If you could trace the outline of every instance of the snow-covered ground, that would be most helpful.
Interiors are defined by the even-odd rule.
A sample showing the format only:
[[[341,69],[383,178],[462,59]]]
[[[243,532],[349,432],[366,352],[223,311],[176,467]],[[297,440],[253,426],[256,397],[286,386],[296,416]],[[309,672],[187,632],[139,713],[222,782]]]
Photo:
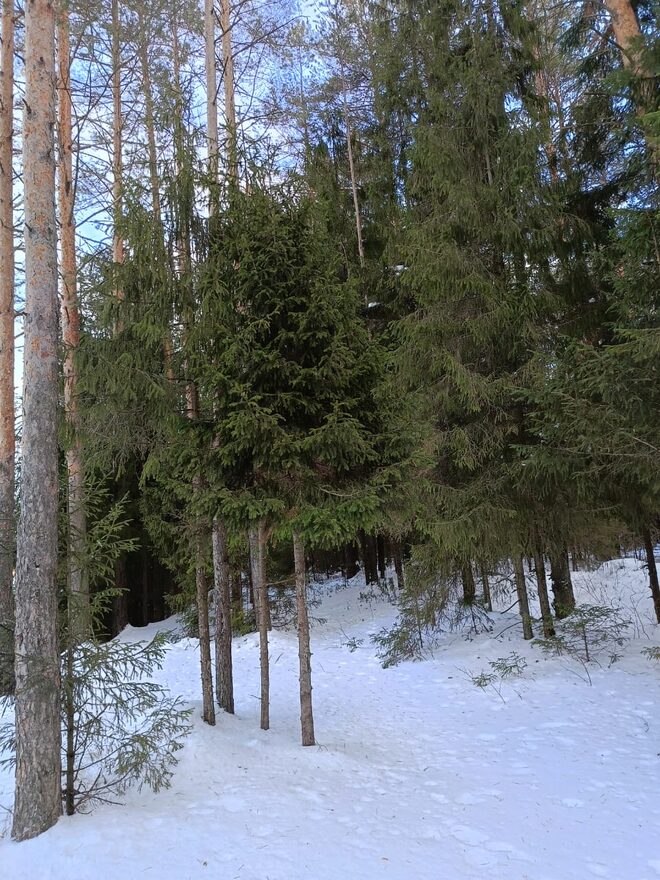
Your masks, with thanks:
[[[90,814],[61,819],[56,827],[33,841],[17,844],[8,840],[9,816],[0,816],[0,877],[15,880],[325,880],[517,880],[657,880],[660,876],[660,667],[641,655],[642,646],[660,643],[660,629],[652,623],[642,565],[631,559],[610,563],[595,572],[574,574],[582,602],[617,601],[632,609],[637,637],[624,650],[624,657],[611,668],[592,668],[590,686],[578,667],[559,659],[549,659],[520,639],[514,616],[496,614],[496,631],[467,641],[455,634],[446,636],[430,660],[383,669],[367,636],[393,620],[395,611],[383,601],[359,602],[359,580],[344,589],[332,589],[314,614],[328,619],[313,630],[314,705],[318,747],[303,749],[299,744],[296,640],[291,631],[271,634],[271,731],[259,731],[257,639],[253,635],[235,640],[236,717],[220,716],[214,730],[196,718],[169,791],[128,792],[121,806],[105,805]],[[159,678],[199,710],[198,651],[191,640],[173,643]],[[468,677],[514,649],[529,661],[524,676],[495,689],[477,689]],[[12,779],[0,774],[0,805],[11,806]],[[161,624],[142,630],[128,629],[122,638],[136,640],[151,636]],[[351,652],[348,639],[365,640]]]

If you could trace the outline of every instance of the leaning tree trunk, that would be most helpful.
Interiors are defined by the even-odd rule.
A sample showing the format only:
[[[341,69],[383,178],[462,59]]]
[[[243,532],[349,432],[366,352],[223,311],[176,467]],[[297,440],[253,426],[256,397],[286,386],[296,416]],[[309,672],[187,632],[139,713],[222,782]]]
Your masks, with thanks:
[[[260,645],[261,715],[261,729],[269,730],[269,693],[270,687],[269,668],[268,623],[269,616],[267,612],[268,604],[267,587],[265,575],[265,529],[263,519],[258,524],[251,527],[249,533],[250,557],[253,587],[256,601],[257,621]]]
[[[213,521],[212,537],[215,590],[215,617],[216,623],[215,638],[216,694],[218,705],[228,713],[234,714],[234,701],[232,655],[231,592],[230,572],[228,550],[227,531],[223,522],[216,517]]]
[[[58,444],[57,427],[58,371],[57,367],[58,319],[54,130],[56,98],[55,94],[54,11],[51,0],[31,0],[25,6],[25,86],[23,146],[25,233],[25,313],[21,507],[17,541],[15,665],[16,679],[16,789],[12,836],[19,841],[33,837],[52,827],[62,813],[61,788],[60,667],[57,610],[58,496]]]
[[[575,608],[575,598],[571,578],[568,554],[565,549],[560,551],[554,551],[550,556],[552,590],[554,598],[553,605],[557,619],[563,619],[570,615]]]
[[[312,703],[310,632],[308,612],[306,575],[304,545],[299,535],[294,534],[293,539],[296,592],[297,623],[299,654],[299,675],[301,718],[301,733],[303,746],[310,746],[315,744],[314,725]]]
[[[84,490],[83,452],[80,437],[77,391],[77,371],[75,358],[80,341],[80,321],[78,305],[74,202],[72,115],[68,8],[63,8],[58,12],[57,35],[59,77],[58,84],[59,112],[59,189],[61,276],[61,316],[64,351],[64,405],[68,431],[66,456],[68,487],[67,496],[68,528],[67,573],[69,594],[68,601],[70,636],[74,641],[85,638],[91,628],[88,580],[84,561],[87,529]]]
[[[526,584],[522,557],[519,554],[514,556],[514,570],[519,609],[522,622],[523,632],[523,639],[528,640],[533,639],[533,632]]]
[[[643,532],[643,536],[649,576],[649,581],[657,623],[660,623],[660,588],[657,568],[655,560],[653,544],[650,531],[647,527]]]
[[[14,240],[13,217],[13,175],[14,9],[13,0],[2,0],[2,37],[0,45],[0,267],[0,395],[0,696],[12,691],[14,686],[13,639],[13,574],[15,559],[15,473],[14,355]]]
[[[548,592],[545,564],[543,553],[537,545],[534,549],[534,561],[538,592],[544,636],[549,639],[554,636],[555,632]]]

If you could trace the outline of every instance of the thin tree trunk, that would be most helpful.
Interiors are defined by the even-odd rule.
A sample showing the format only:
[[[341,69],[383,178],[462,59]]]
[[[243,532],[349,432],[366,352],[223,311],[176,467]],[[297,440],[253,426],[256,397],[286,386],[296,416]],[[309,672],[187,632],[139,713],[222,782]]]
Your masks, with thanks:
[[[554,636],[555,632],[548,592],[544,555],[538,545],[534,547],[534,562],[537,585],[542,621],[544,636],[549,639]]]
[[[147,44],[147,28],[143,13],[138,6],[138,25],[140,33],[138,48],[145,102],[145,126],[147,137],[148,159],[152,209],[156,229],[155,233],[158,237],[158,247],[162,249],[162,260],[166,260],[165,248],[163,238],[160,192],[160,184],[158,174],[157,148],[154,117],[154,103]],[[172,362],[173,358],[173,347],[171,331],[169,321],[163,335],[163,354],[166,376],[169,382],[174,382],[175,378]]]
[[[205,0],[204,30],[205,36],[206,107],[207,111],[207,135],[209,170],[211,196],[210,201],[210,209],[213,214],[217,204],[218,158],[219,149],[218,144],[217,81],[215,46],[215,23],[214,0]]]
[[[60,667],[57,610],[58,498],[57,363],[58,319],[54,133],[56,98],[55,92],[54,9],[50,0],[31,0],[25,7],[25,90],[23,137],[25,236],[25,321],[21,507],[17,541],[15,663],[16,681],[16,789],[12,835],[17,841],[31,838],[50,828],[62,813],[61,786]]]
[[[194,524],[195,535],[194,540],[196,595],[200,648],[200,659],[203,707],[202,714],[203,720],[210,725],[215,725],[215,713],[213,689],[208,596],[208,585],[204,563],[205,551],[204,535],[206,530],[204,522],[199,517]],[[195,382],[188,379],[186,390],[186,405],[187,417],[192,421],[199,420],[199,401]],[[193,495],[198,497],[203,487],[203,477],[199,474],[193,478]],[[190,320],[186,324],[189,329]]]
[[[365,255],[363,241],[362,224],[359,200],[357,178],[354,159],[352,141],[352,136],[347,93],[347,89],[342,68],[342,81],[343,105],[350,178],[355,221],[358,251],[360,266],[364,268],[365,262]]]
[[[492,612],[492,600],[490,588],[489,577],[486,565],[482,562],[479,567],[480,575],[482,583],[483,599],[484,607],[490,612]]]
[[[301,733],[303,746],[310,746],[315,744],[314,724],[312,702],[310,632],[308,613],[307,590],[304,545],[299,535],[294,534],[293,539],[296,592],[297,625],[298,633],[300,702],[301,710]]]
[[[393,549],[393,556],[395,569],[397,580],[397,586],[399,590],[403,590],[405,583],[405,579],[403,559],[403,555],[400,541],[396,540]]]
[[[566,550],[552,552],[550,556],[552,590],[554,598],[553,605],[557,619],[562,619],[568,616],[575,609],[575,598],[571,578],[568,554]]]
[[[74,629],[73,642],[86,638],[91,629],[89,588],[85,560],[87,526],[84,491],[84,465],[78,413],[76,354],[80,341],[80,321],[77,290],[77,271],[75,229],[75,200],[73,170],[72,106],[70,80],[70,59],[68,7],[59,9],[57,22],[59,123],[59,188],[61,279],[61,316],[64,353],[64,407],[69,434],[66,452],[68,533],[67,564],[69,623]]]
[[[383,580],[385,580],[387,573],[386,551],[384,538],[382,534],[378,534],[376,537],[376,543],[377,561],[379,577]]]
[[[249,534],[251,569],[257,608],[257,621],[259,633],[260,649],[261,710],[261,729],[269,730],[269,659],[267,607],[268,601],[265,574],[265,532],[263,519],[257,525],[250,528]]]
[[[228,713],[234,714],[234,701],[232,655],[231,589],[227,534],[225,524],[216,517],[213,521],[212,537],[215,590],[215,609],[216,629],[215,634],[216,696],[218,705]]]
[[[113,264],[116,272],[118,267],[124,263],[124,243],[121,228],[123,209],[122,205],[123,173],[122,142],[123,127],[122,112],[120,19],[119,0],[112,0],[111,4],[112,26],[112,47],[111,52],[112,70],[113,118],[113,183],[112,187],[113,207],[113,233],[112,254]],[[115,288],[114,292],[117,299],[123,300],[124,296],[119,284],[115,280]]]
[[[523,629],[523,639],[528,640],[533,639],[533,632],[526,585],[522,555],[516,555],[514,558],[514,568],[516,588],[519,608]]]
[[[159,226],[161,219],[160,198],[154,116],[154,103],[148,54],[146,24],[142,11],[138,10],[138,25],[139,31],[138,54],[140,62],[145,104],[145,126],[147,137],[148,161],[153,216]]]
[[[213,688],[208,595],[209,591],[206,573],[204,565],[204,527],[201,521],[196,523],[195,532],[195,566],[196,594],[200,649],[200,659],[203,707],[202,712],[203,720],[210,725],[215,725],[215,711],[213,695]],[[201,477],[196,477],[194,483],[194,490],[196,494],[201,491]]]
[[[14,0],[2,0],[2,40],[0,46],[0,267],[0,407],[0,696],[12,691],[14,686],[13,641],[14,622],[13,575],[15,560],[15,472],[14,351],[14,273],[13,177],[14,17]]]
[[[649,583],[651,591],[656,618],[656,622],[660,623],[660,588],[657,568],[655,560],[653,543],[651,538],[650,529],[645,528],[643,534],[649,577]]]
[[[223,72],[223,78],[225,101],[225,111],[228,141],[227,150],[228,172],[229,178],[234,184],[238,185],[238,136],[235,103],[235,89],[230,12],[230,0],[221,0],[221,17]]]

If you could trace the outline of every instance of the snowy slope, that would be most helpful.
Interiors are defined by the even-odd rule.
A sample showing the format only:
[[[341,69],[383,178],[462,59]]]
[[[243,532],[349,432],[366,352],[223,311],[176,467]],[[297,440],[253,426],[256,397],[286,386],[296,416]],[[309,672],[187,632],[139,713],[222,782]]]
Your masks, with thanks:
[[[383,602],[359,602],[360,582],[332,591],[313,615],[328,619],[313,630],[314,696],[318,747],[300,748],[297,696],[297,649],[293,632],[272,633],[272,731],[259,731],[257,638],[250,636],[235,640],[237,717],[220,716],[215,730],[198,720],[185,747],[170,790],[158,794],[129,792],[123,806],[102,806],[91,815],[65,818],[40,838],[20,845],[0,839],[0,877],[15,880],[203,880],[588,880],[657,880],[660,876],[660,667],[639,655],[642,645],[660,644],[660,631],[652,623],[642,567],[634,560],[612,562],[594,573],[574,575],[584,602],[616,597],[634,609],[638,639],[626,647],[624,659],[610,669],[593,669],[591,686],[562,660],[548,660],[520,639],[512,616],[498,615],[496,632],[467,642],[455,635],[446,637],[432,659],[383,670],[366,636],[394,619],[394,611]],[[198,658],[195,643],[185,639],[171,646],[160,678],[199,709]],[[514,649],[529,659],[526,675],[496,692],[476,688],[466,677]],[[0,805],[11,806],[11,779],[0,775]],[[161,624],[142,630],[128,629],[122,637],[133,640],[151,635]],[[349,651],[347,638],[366,639],[356,651]]]

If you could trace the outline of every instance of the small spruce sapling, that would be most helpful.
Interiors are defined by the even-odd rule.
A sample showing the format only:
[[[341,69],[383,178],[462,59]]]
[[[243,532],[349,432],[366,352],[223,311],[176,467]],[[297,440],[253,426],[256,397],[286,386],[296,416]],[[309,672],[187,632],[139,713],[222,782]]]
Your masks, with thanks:
[[[575,608],[571,615],[559,624],[556,635],[551,638],[535,639],[533,643],[548,654],[556,656],[566,656],[582,664],[590,682],[587,664],[594,662],[598,663],[603,653],[607,651],[609,666],[620,658],[616,649],[623,646],[629,637],[627,632],[632,622],[625,618],[619,608],[593,605],[583,605]]]

